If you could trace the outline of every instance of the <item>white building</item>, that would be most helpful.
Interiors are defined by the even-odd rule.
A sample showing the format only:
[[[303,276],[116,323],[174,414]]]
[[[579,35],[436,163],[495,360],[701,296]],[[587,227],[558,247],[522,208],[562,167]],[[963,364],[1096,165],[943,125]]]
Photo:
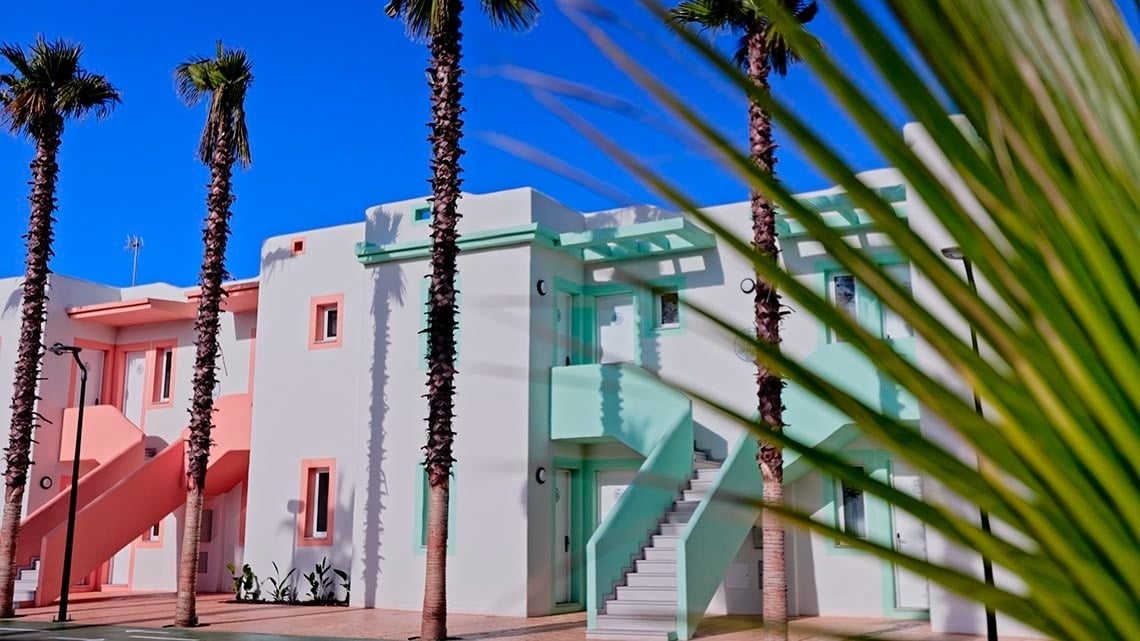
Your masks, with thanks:
[[[644,206],[582,215],[529,188],[462,198],[455,456],[448,564],[450,610],[523,617],[587,609],[592,637],[626,638],[628,630],[687,639],[706,613],[760,613],[758,510],[724,497],[759,492],[754,439],[737,424],[679,391],[683,388],[725,400],[746,417],[755,411],[751,356],[695,310],[704,307],[743,329],[751,327],[750,264],[694,222],[672,212]],[[228,562],[249,564],[262,579],[297,568],[294,579],[323,560],[350,573],[352,606],[419,609],[424,571],[425,476],[420,464],[426,424],[424,330],[430,208],[422,198],[370,208],[363,222],[267,239],[258,278],[232,283],[222,326],[218,412],[201,558],[200,590],[229,591]],[[174,589],[184,484],[184,441],[193,357],[194,291],[162,284],[119,289],[53,276],[46,341],[79,345],[89,371],[74,579],[89,589]],[[787,535],[791,614],[931,619],[939,631],[981,630],[981,609],[828,537],[793,530]],[[78,397],[77,370],[66,357],[46,356],[39,411],[53,422],[40,427],[19,558],[29,569],[19,585],[23,599],[46,604],[57,596]],[[788,502],[870,539],[966,566],[976,559],[926,533],[921,523],[812,470],[790,452],[785,466]],[[814,318],[795,312],[785,321],[784,348],[868,403],[919,427],[921,412],[915,401]],[[780,221],[785,266],[806,284],[830,295],[906,355],[916,354],[914,334],[789,220]],[[786,389],[786,422],[800,438],[845,452],[853,464],[908,491],[922,492],[917,473],[861,436],[850,420],[793,386]],[[842,193],[832,190],[802,197],[907,285],[911,270]],[[19,330],[19,281],[9,278],[0,334],[0,384],[9,385]],[[912,222],[923,212],[893,169],[862,176]],[[747,202],[709,208],[708,213],[742,238],[751,234]]]

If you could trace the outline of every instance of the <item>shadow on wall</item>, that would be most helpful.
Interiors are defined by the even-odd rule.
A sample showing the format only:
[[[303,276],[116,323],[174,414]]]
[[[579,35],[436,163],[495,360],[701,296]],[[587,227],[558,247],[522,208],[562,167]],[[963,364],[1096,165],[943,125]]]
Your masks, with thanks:
[[[350,572],[352,561],[352,537],[343,533],[352,531],[351,519],[354,508],[352,492],[341,492],[339,487],[333,510],[333,544],[328,546],[297,547],[296,537],[301,525],[300,520],[305,505],[303,500],[289,500],[286,504],[286,512],[290,515],[279,523],[278,532],[283,531],[295,542],[291,547],[291,556],[288,560],[268,559],[272,563],[277,563],[277,573],[273,574],[273,566],[251,568],[263,583],[262,599],[271,600],[269,578],[280,579],[290,577],[283,584],[292,588],[295,595],[299,600],[310,600],[309,584],[303,575],[314,572],[315,565],[324,561],[331,568]],[[330,576],[333,582],[336,598],[343,599],[345,595],[339,578]],[[290,569],[296,570],[290,575]]]
[[[293,256],[291,249],[287,247],[280,247],[269,252],[263,257],[261,267],[261,278],[264,284],[269,282],[283,261]]]
[[[23,293],[23,284],[21,281],[10,293],[4,307],[3,314],[5,316],[12,312],[20,309]]]
[[[372,322],[373,350],[370,369],[370,396],[365,481],[360,491],[364,492],[362,534],[360,572],[355,573],[362,581],[363,604],[367,607],[375,607],[382,561],[383,512],[388,491],[384,466],[385,453],[384,442],[386,431],[385,421],[388,411],[387,393],[390,375],[387,364],[388,351],[392,342],[390,326],[393,306],[403,307],[406,303],[407,292],[403,273],[398,264],[388,263],[372,268]],[[381,244],[392,243],[402,216],[381,210],[369,216],[367,237]]]
[[[632,224],[677,218],[681,216],[679,212],[671,210],[667,210],[655,205],[641,204],[632,206],[587,214],[586,223],[587,228],[596,228],[622,226],[627,226]]]

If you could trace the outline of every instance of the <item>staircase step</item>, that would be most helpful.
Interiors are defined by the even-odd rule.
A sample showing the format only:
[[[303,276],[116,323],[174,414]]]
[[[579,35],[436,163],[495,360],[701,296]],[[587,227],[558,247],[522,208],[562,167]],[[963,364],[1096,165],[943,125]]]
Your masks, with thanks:
[[[677,590],[675,585],[673,586],[655,586],[651,587],[641,586],[619,586],[616,590],[618,601],[633,601],[662,602],[675,605],[677,602]]]
[[[693,454],[693,460],[709,460],[708,454],[703,451],[695,450]]]
[[[23,602],[34,602],[35,598],[35,590],[20,590],[18,589],[14,591],[14,594],[13,600],[18,603]]]
[[[642,574],[664,575],[671,576],[676,579],[676,559],[674,558],[667,561],[655,560],[639,559],[635,561],[635,569],[637,573]]]
[[[718,470],[722,465],[718,462],[705,459],[706,460],[694,459],[694,467],[699,470],[710,469]]]
[[[694,500],[681,500],[674,502],[672,509],[673,512],[687,512],[691,513],[696,510],[700,503],[700,501]]]
[[[704,491],[706,492],[712,488],[713,484],[713,479],[702,480],[695,477],[690,483],[688,489],[694,491]]]
[[[682,512],[671,512],[666,515],[665,523],[672,524],[687,524],[692,516],[692,511],[686,511]]]
[[[691,489],[683,491],[683,498],[684,502],[694,502],[699,503],[703,499],[707,492],[703,489],[699,490],[692,490]]]
[[[15,583],[15,590],[22,590],[35,591],[38,586],[38,581],[33,581],[25,579],[17,579]]]
[[[662,535],[655,535],[651,537],[651,546],[660,549],[677,549],[678,536],[670,535],[660,534]]]
[[[696,470],[696,479],[704,481],[711,481],[715,479],[719,472],[719,466],[713,467],[698,467]]]
[[[656,574],[637,572],[626,575],[626,582],[628,587],[646,587],[671,588],[675,590],[677,583],[677,578],[675,574]]]
[[[678,523],[663,522],[660,527],[660,534],[668,536],[680,536],[686,527],[686,524]]]
[[[669,641],[669,633],[664,631],[643,631],[621,630],[588,630],[586,636],[587,640],[602,641]]]
[[[675,562],[677,555],[677,551],[675,548],[671,549],[662,549],[648,548],[644,550],[645,561],[666,561]]]
[[[607,613],[597,615],[597,632],[609,632],[618,631],[642,634],[656,632],[666,634],[676,631],[676,618],[675,613],[667,616],[636,616],[612,615]]]
[[[653,615],[674,618],[674,623],[677,609],[676,600],[663,602],[653,601],[616,600],[607,602],[605,606],[605,613],[622,616],[632,616],[640,618],[646,615]]]
[[[39,575],[38,570],[21,570],[18,575],[20,580],[38,581]]]

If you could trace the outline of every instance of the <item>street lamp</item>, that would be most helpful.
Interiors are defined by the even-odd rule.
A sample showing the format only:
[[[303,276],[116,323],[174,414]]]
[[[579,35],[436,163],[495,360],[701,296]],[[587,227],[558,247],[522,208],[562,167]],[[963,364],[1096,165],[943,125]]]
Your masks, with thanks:
[[[59,609],[55,622],[66,622],[70,620],[67,614],[74,535],[77,506],[77,492],[80,473],[81,445],[86,388],[88,371],[78,355],[82,348],[74,346],[66,346],[57,342],[50,347],[49,351],[58,356],[67,353],[71,354],[80,371],[80,390],[73,461],[71,490],[69,498],[69,503],[62,579],[61,583]]]
[[[942,255],[948,259],[963,261],[967,281],[974,294],[978,293],[971,262],[960,246],[954,246],[941,249]],[[987,633],[987,641],[998,641],[996,613],[992,606],[986,605],[985,610]],[[985,584],[990,588],[994,587],[994,576],[992,562],[986,556],[982,554],[983,571]],[[991,535],[991,527],[987,510],[979,508],[981,529],[987,536]],[[972,350],[980,357],[979,344],[975,328],[971,322],[969,328]],[[975,411],[980,417],[985,418],[980,398],[975,387],[972,391]],[[982,466],[981,458],[976,454],[978,468]]]

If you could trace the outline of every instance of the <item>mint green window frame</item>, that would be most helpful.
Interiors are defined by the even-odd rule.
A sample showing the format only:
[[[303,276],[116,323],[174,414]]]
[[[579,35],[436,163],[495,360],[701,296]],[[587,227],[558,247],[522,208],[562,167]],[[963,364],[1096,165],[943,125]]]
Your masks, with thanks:
[[[432,205],[429,203],[425,203],[412,208],[411,222],[415,225],[423,225],[430,224],[432,217]],[[427,214],[426,217],[420,217],[425,210]]]
[[[421,280],[420,301],[422,312],[419,335],[420,371],[427,372],[428,347],[428,337],[427,333],[428,323],[428,307],[430,284],[430,276]],[[459,364],[461,357],[460,341],[462,334],[461,329],[462,323],[457,321],[457,325],[454,329],[455,343],[455,365]],[[461,309],[462,299],[462,279],[457,277],[455,282],[456,296],[456,307]]]
[[[426,470],[422,460],[417,466],[418,481],[416,485],[416,518],[414,518],[414,550],[417,555],[426,553],[427,541],[427,530],[429,502],[427,498],[429,492],[428,487],[429,483]],[[456,466],[453,462],[449,484],[448,509],[448,527],[447,554],[452,556],[455,552],[456,530],[456,495],[458,489],[456,479]]]
[[[856,313],[856,321],[873,335],[879,338],[884,338],[884,323],[888,310],[879,300],[859,279],[855,277]],[[833,297],[832,282],[835,276],[852,274],[832,260],[823,260],[816,263],[821,275],[820,294],[834,305],[836,301]],[[875,262],[880,268],[887,269],[910,264],[892,251],[876,251]],[[821,344],[829,344],[839,342],[832,327],[819,320],[821,328]],[[913,282],[911,286],[913,292]]]
[[[890,546],[893,540],[890,507],[886,502],[864,491],[863,497],[864,509],[864,525],[866,532],[865,540]],[[854,450],[842,452],[842,457],[849,466],[862,468],[871,478],[884,483],[890,483],[890,469],[888,453],[881,450]],[[842,497],[840,480],[823,474],[820,481],[823,487],[824,523],[839,529],[841,522]],[[833,538],[828,554],[835,553],[839,554],[850,553],[862,555],[866,553],[841,543]]]
[[[644,321],[641,338],[684,334],[687,318],[685,289],[686,281],[684,275],[676,275],[651,280],[647,284],[647,288],[638,293],[645,299]],[[678,302],[678,323],[662,327],[659,322],[660,310],[660,299],[662,295],[667,293],[677,293]]]

